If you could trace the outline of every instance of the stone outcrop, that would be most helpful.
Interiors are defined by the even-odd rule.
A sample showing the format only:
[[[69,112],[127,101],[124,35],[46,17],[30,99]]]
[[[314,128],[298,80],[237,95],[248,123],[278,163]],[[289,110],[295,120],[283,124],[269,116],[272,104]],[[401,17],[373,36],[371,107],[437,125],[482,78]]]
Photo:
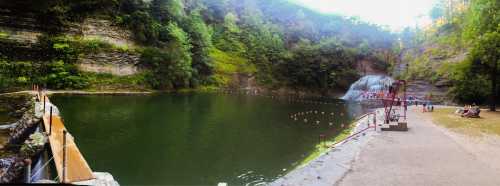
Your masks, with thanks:
[[[9,155],[0,159],[0,183],[22,183],[22,177],[25,167],[30,159],[38,154],[43,150],[47,140],[43,134],[38,132],[33,133],[40,122],[41,118],[41,114],[37,114],[35,111],[35,99],[33,96],[31,99],[27,99],[25,103],[19,103],[20,107],[16,112],[25,112],[18,121],[11,125],[8,141],[7,147],[10,152],[16,154]]]
[[[425,81],[419,80],[413,80],[415,81],[410,81],[408,82],[407,91],[407,95],[409,95],[421,98],[426,98],[430,96],[431,96],[431,100],[437,103],[452,104],[449,97],[447,96],[448,90],[448,86],[436,86],[429,83]]]
[[[9,116],[9,118],[11,118],[14,120],[12,121],[17,120],[21,118],[24,114],[31,106],[31,102],[29,101],[32,97],[28,95],[24,94],[15,94],[11,95],[4,95],[0,96],[0,110],[5,110]]]
[[[107,73],[120,76],[136,74],[139,70],[137,64],[139,61],[139,54],[132,52],[136,45],[133,39],[133,33],[129,30],[123,28],[114,24],[113,21],[105,18],[85,18],[81,23],[68,23],[60,34],[89,40],[94,39],[108,43],[119,48],[125,48],[129,51],[122,51],[117,49],[113,49],[94,53],[82,54],[79,58],[78,65],[79,69],[86,72]],[[42,61],[48,60],[38,44],[40,36],[47,34],[46,28],[44,30],[44,25],[40,25],[35,14],[30,12],[22,13],[14,12],[6,8],[0,8],[0,53],[18,60],[26,60],[30,61],[34,59]]]
[[[39,132],[34,132],[36,133],[31,134],[21,147],[20,149],[21,155],[27,158],[30,158],[38,154],[43,151],[44,146],[47,142],[47,137],[43,134]]]
[[[23,158],[18,156],[10,156],[12,157],[2,158],[0,160],[0,184],[13,183],[19,183],[23,180],[19,180],[23,172],[24,168],[26,164]]]
[[[91,53],[80,56],[78,62],[78,67],[80,71],[99,73],[106,73],[119,76],[133,75],[139,72],[139,69],[137,65],[139,62],[139,54],[127,51],[111,50],[113,51],[103,51],[96,53]],[[86,18],[80,27],[80,34],[86,39],[98,39],[116,46],[133,49],[136,45],[132,38],[132,34],[130,31],[114,25],[112,21],[103,19]]]
[[[387,73],[379,67],[377,67],[376,63],[377,63],[376,61],[368,59],[364,59],[356,62],[356,67],[355,67],[358,74],[363,76],[368,75],[386,75]]]
[[[15,123],[15,127],[11,127],[8,141],[8,145],[14,145],[22,143],[28,136],[29,134],[33,133],[36,128],[36,126],[40,123],[41,119],[41,115],[36,115],[34,111],[34,104],[35,106],[34,100],[30,100],[30,103],[31,107],[26,110],[21,119],[20,119]]]
[[[42,35],[43,33],[39,31],[36,31],[24,29],[5,27],[0,27],[0,31],[1,35],[0,36],[0,40],[2,40],[5,42],[15,42],[25,46],[30,46],[37,43],[38,41],[38,37]]]
[[[20,150],[21,153],[15,155],[11,155],[8,157],[0,159],[0,184],[11,183],[22,183],[21,178],[24,170],[27,165],[27,160],[31,162],[31,158],[42,152],[47,141],[47,138],[41,133],[37,132],[30,135],[30,137],[25,141]]]
[[[111,21],[103,19],[88,18],[85,19],[80,28],[82,35],[86,38],[97,38],[105,41],[112,44],[120,46],[126,46],[133,47],[135,44],[132,39],[132,32],[130,31],[114,25]]]
[[[78,66],[79,70],[87,72],[103,73],[107,73],[119,76],[132,75],[138,73],[139,69],[138,65],[140,56],[138,54],[114,51],[115,52],[109,52],[91,53],[80,57],[78,62]]]

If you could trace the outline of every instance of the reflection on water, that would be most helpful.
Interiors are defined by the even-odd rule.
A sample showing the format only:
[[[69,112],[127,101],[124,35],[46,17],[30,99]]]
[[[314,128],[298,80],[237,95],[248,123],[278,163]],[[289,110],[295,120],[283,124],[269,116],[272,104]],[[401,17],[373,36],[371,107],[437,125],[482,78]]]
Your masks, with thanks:
[[[10,117],[7,111],[3,111],[0,107],[0,125],[5,124],[9,124],[7,123],[13,122],[14,118]]]
[[[146,96],[53,96],[52,101],[59,106],[67,126],[93,170],[111,172],[122,185],[136,184],[149,185],[155,184],[166,185],[215,185],[219,182],[226,182],[232,185],[253,185],[271,181],[285,174],[313,151],[320,133],[332,137],[341,131],[341,124],[347,125],[352,120],[353,114],[362,111],[358,105],[347,105],[339,100],[333,100],[331,104],[310,104],[252,96],[205,94],[166,94]],[[320,121],[320,123],[295,121],[291,115],[312,110],[319,113],[302,116],[302,120],[306,117],[311,121]]]

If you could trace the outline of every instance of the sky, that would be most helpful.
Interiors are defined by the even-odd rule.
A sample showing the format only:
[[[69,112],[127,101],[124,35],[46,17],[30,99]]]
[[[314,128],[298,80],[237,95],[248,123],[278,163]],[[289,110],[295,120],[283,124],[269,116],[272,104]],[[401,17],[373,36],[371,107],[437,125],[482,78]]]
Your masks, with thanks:
[[[362,20],[380,25],[388,26],[392,31],[400,31],[406,27],[424,26],[430,23],[431,21],[428,15],[436,0],[291,0],[315,10],[324,13],[330,13],[348,16],[358,17]]]

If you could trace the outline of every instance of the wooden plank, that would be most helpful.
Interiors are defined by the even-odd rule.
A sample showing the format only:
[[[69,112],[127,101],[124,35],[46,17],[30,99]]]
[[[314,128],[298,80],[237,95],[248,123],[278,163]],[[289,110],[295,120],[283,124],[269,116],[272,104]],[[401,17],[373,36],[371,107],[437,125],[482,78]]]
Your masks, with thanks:
[[[69,133],[68,132],[66,140],[66,175],[63,183],[69,183],[88,180],[94,179],[93,173],[92,171],[80,152]],[[52,116],[52,126],[51,133],[49,136],[49,140],[55,163],[59,180],[63,181],[63,131],[66,130],[61,118],[58,116]],[[48,135],[50,128],[50,118],[48,110],[43,117],[44,125],[45,129]]]

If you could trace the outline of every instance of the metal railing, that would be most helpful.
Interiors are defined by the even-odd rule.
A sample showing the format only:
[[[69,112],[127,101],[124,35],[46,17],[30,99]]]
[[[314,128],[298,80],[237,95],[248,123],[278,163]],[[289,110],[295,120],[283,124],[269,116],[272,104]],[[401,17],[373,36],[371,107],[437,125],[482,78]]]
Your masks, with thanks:
[[[62,147],[63,147],[60,151],[55,153],[60,153],[61,150],[63,154],[62,167],[62,179],[57,180],[61,183],[66,183],[67,167],[66,163],[67,159],[67,138],[68,132],[65,130],[63,130],[63,142]],[[39,102],[43,101],[43,112],[42,117],[45,117],[46,111],[46,102],[50,102],[50,101],[43,92],[38,88],[40,87],[36,84],[32,86],[34,92],[35,90],[37,98]],[[49,129],[48,134],[46,128],[45,131],[49,137],[50,136],[52,135],[52,125],[53,109],[52,104],[50,104],[49,113]],[[52,156],[42,167],[35,171],[34,170],[34,174],[29,176],[30,180],[31,180],[42,170],[47,166],[48,166],[51,161],[55,162],[53,154]],[[44,122],[42,119],[42,123]],[[54,152],[51,153],[54,154]]]
[[[373,115],[373,125],[370,125],[370,121],[368,119],[368,122],[367,127],[360,130],[346,137],[341,140],[338,141],[333,144],[328,146],[328,147],[333,148],[337,145],[344,142],[353,137],[358,135],[359,134],[368,130],[369,129],[374,128],[375,132],[376,130],[376,125],[377,127],[376,118],[376,112],[370,112],[358,117],[355,121],[355,123],[359,122],[364,118],[370,115]]]

